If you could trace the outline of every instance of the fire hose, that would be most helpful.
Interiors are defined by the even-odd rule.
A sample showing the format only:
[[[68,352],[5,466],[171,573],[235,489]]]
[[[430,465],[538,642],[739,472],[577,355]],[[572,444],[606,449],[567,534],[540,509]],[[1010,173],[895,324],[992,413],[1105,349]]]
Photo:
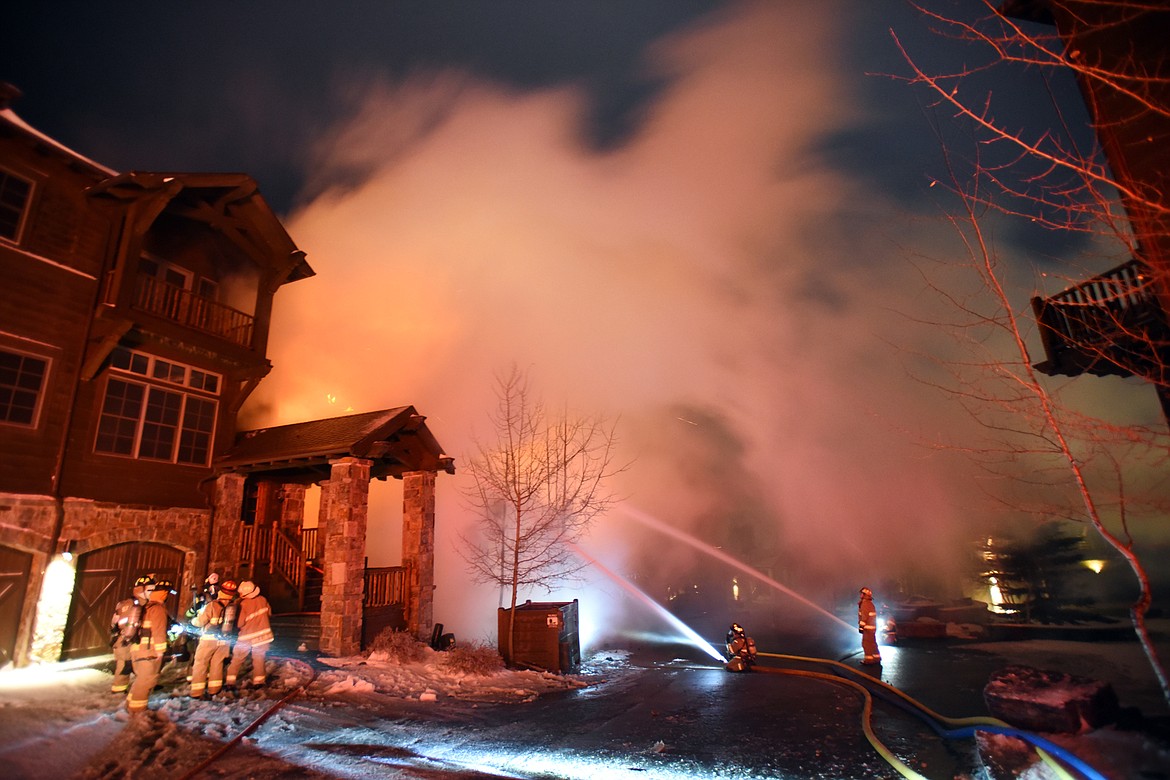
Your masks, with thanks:
[[[315,680],[318,672],[310,666],[310,675],[308,679],[278,700],[251,722],[239,733],[222,745],[213,753],[181,777],[181,780],[191,780],[217,761],[232,748],[261,725],[273,714],[298,695],[308,688]]]
[[[1052,758],[1054,754],[1088,780],[1107,780],[1103,774],[1069,751],[1042,737],[1013,727],[998,719],[987,717],[950,718],[937,713],[898,689],[870,676],[861,674],[850,666],[828,659],[759,652],[758,656],[798,662],[832,665],[837,670],[835,674],[798,670],[755,667],[761,671],[810,677],[846,685],[861,694],[864,701],[862,716],[862,727],[867,739],[882,758],[904,777],[925,780],[922,776],[897,758],[876,736],[871,725],[873,692],[867,686],[841,676],[841,671],[860,677],[868,684],[876,685],[879,696],[921,719],[943,738],[952,739],[970,738],[978,731],[1014,736],[1030,743],[1044,762],[1062,779],[1072,777],[1066,769]]]

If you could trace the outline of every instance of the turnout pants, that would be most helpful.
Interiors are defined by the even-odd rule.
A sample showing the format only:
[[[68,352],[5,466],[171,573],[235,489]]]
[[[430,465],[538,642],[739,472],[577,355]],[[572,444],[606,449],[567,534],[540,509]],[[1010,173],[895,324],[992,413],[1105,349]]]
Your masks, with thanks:
[[[224,678],[224,666],[229,654],[229,647],[227,641],[216,637],[201,637],[197,645],[193,658],[192,675],[190,693],[191,697],[200,698],[205,694],[214,695],[222,690]]]
[[[131,713],[147,710],[149,695],[158,681],[162,665],[161,655],[156,655],[150,656],[136,655],[133,660],[133,666],[134,678],[130,686],[127,698],[127,708]]]
[[[265,662],[266,654],[270,643],[252,645],[238,640],[232,652],[231,662],[227,670],[226,684],[230,686],[235,684],[245,661],[250,655],[252,664],[252,681],[254,685],[262,685],[266,682]]]
[[[864,661],[871,663],[880,662],[880,653],[876,637],[876,630],[863,630],[861,635],[864,657]]]
[[[112,693],[126,693],[129,688],[132,670],[131,648],[130,644],[126,643],[120,637],[115,639],[112,649],[114,660],[114,669],[111,689]]]

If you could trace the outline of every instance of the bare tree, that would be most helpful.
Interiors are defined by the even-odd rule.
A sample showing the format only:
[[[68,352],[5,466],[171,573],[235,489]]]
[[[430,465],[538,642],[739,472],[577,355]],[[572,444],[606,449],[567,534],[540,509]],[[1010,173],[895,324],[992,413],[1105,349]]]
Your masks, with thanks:
[[[476,441],[476,453],[464,462],[472,481],[464,496],[478,516],[478,535],[464,535],[462,553],[476,581],[494,583],[509,591],[509,620],[507,637],[499,637],[503,656],[511,664],[514,641],[515,613],[520,588],[533,587],[548,591],[575,578],[587,564],[572,549],[599,515],[603,514],[616,500],[608,488],[608,479],[623,470],[614,464],[615,426],[600,418],[564,415],[550,420],[543,404],[532,392],[528,374],[513,366],[508,373],[496,376],[496,407],[490,418],[495,440],[485,443]]]
[[[893,36],[911,70],[909,81],[932,92],[938,105],[972,131],[975,151],[963,162],[951,142],[944,145],[949,169],[947,188],[959,198],[947,214],[967,246],[969,265],[979,279],[974,295],[934,285],[964,316],[952,324],[981,354],[966,364],[953,366],[949,391],[983,424],[987,440],[966,449],[979,455],[992,473],[1027,470],[1029,485],[1015,493],[1037,500],[1076,496],[1078,506],[1067,502],[1053,514],[1087,524],[1127,562],[1140,592],[1130,611],[1135,630],[1168,703],[1170,685],[1144,621],[1152,600],[1150,580],[1129,529],[1130,513],[1140,504],[1127,486],[1138,479],[1143,452],[1165,469],[1167,449],[1164,433],[1092,416],[1063,401],[1063,386],[1049,376],[1089,374],[1143,377],[1155,386],[1169,418],[1170,342],[1166,325],[1170,299],[1170,156],[1165,152],[1170,131],[1170,57],[1165,46],[1170,20],[1165,3],[1139,0],[1009,0],[998,7],[986,2],[983,18],[964,19],[920,8],[955,45],[986,53],[986,61],[943,73],[927,69]],[[1037,322],[1016,301],[1012,265],[1002,262],[991,226],[1004,219],[1023,218],[1052,230],[1089,235],[1098,248],[1110,242],[1127,260],[1121,267],[1032,303]],[[1000,114],[990,91],[971,87],[997,65],[1073,72],[1088,107],[1093,135],[1085,147],[1058,105],[1056,125],[1029,133],[1009,114]],[[1034,362],[1026,341],[1034,331],[1042,338],[1049,360]]]

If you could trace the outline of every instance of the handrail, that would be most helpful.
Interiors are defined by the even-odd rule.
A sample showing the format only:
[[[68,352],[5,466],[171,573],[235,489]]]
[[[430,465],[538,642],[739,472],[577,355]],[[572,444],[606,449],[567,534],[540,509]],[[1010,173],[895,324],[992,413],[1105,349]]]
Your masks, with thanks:
[[[299,544],[291,539],[279,528],[274,527],[272,535],[272,549],[270,565],[270,570],[275,571],[295,589],[300,592],[305,578],[305,561]]]
[[[318,540],[319,536],[317,528],[303,528],[301,534],[301,547],[305,560],[311,560],[318,557]]]
[[[251,346],[254,327],[254,317],[231,307],[197,294],[180,286],[147,276],[140,276],[135,304],[138,308],[247,347]]]

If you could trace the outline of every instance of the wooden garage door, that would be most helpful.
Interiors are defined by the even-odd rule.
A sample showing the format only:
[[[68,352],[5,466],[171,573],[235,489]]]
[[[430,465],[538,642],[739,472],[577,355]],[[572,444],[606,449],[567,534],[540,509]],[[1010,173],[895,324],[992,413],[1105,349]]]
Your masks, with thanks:
[[[6,547],[0,545],[0,667],[9,663],[13,657],[31,568],[32,554]]]
[[[181,550],[155,543],[126,543],[90,552],[79,557],[77,578],[64,639],[62,659],[80,658],[109,652],[109,626],[116,602],[130,596],[134,581],[141,575],[151,573],[171,579],[176,585],[181,582],[184,556]],[[176,602],[173,596],[167,605],[171,611],[175,610]]]

